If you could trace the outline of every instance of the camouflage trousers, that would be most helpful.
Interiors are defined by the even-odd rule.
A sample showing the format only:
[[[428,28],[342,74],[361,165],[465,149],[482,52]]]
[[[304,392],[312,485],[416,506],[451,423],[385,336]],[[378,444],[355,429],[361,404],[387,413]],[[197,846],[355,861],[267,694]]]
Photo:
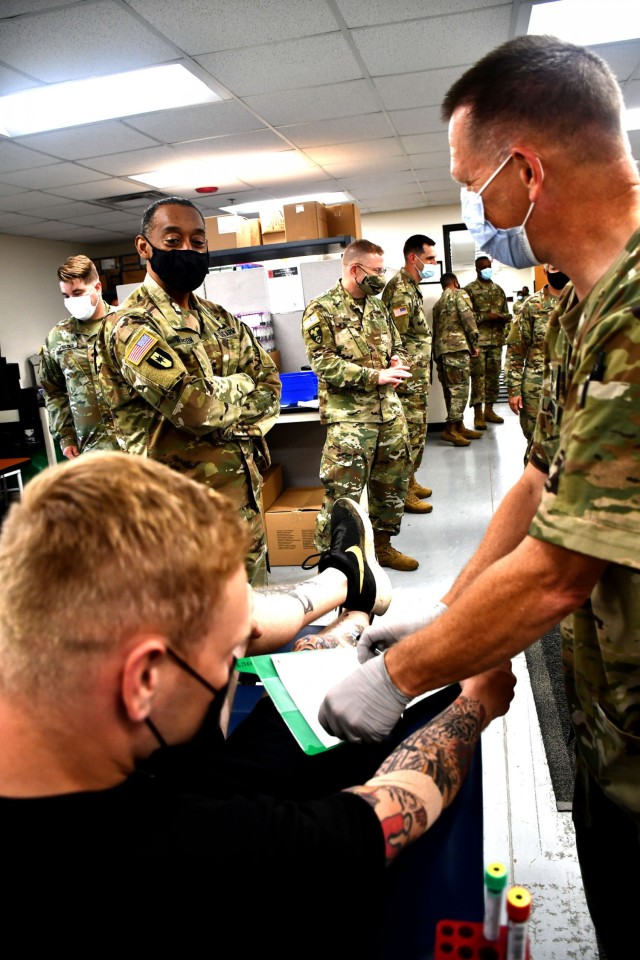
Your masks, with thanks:
[[[474,406],[481,403],[494,403],[498,400],[499,386],[499,380],[502,363],[502,347],[498,346],[481,347],[479,349],[479,356],[470,360],[471,391],[470,406]]]
[[[428,392],[421,394],[399,394],[407,423],[410,449],[414,473],[421,465],[426,439],[428,419],[429,396]]]
[[[214,445],[207,450],[208,460],[189,460],[190,448],[164,460],[173,468],[208,486],[227,497],[233,509],[249,527],[249,549],[244,563],[249,581],[253,587],[265,586],[267,582],[267,558],[266,537],[262,509],[262,479],[253,451],[253,442],[249,440],[238,440]],[[198,438],[201,445],[203,439]]]
[[[442,387],[447,410],[447,423],[463,420],[466,406],[469,399],[470,357],[468,351],[461,350],[442,354],[436,361],[438,376]]]
[[[542,384],[538,382],[533,384],[524,380],[521,387],[522,391],[522,408],[519,415],[520,423],[523,432],[527,440],[531,440],[536,423],[542,389]]]
[[[345,496],[358,501],[364,489],[368,488],[369,514],[374,531],[387,532],[393,535],[399,533],[412,466],[406,423],[403,417],[386,423],[362,423],[342,422],[329,424],[320,466],[320,478],[324,488],[323,502],[316,521],[315,543],[318,550],[326,550],[330,544],[330,518],[333,505],[338,498]]]

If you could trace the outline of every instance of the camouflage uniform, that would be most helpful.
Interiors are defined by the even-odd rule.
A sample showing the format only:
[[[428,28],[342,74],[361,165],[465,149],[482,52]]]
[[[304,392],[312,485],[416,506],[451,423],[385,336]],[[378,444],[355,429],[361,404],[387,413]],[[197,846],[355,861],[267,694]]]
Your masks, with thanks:
[[[542,386],[544,367],[544,340],[550,314],[558,303],[558,297],[553,292],[549,285],[545,284],[543,288],[528,298],[524,302],[519,315],[513,322],[508,336],[505,366],[505,377],[509,398],[522,397],[522,407],[519,414],[521,428],[528,442],[527,452],[529,450],[536,421]]]
[[[530,529],[531,536],[608,562],[587,603],[573,614],[573,631],[563,630],[563,660],[570,709],[579,759],[611,802],[640,821],[640,552],[640,326],[638,322],[640,234],[638,230],[609,270],[582,303],[575,304],[570,285],[562,292],[559,309],[550,316],[545,349],[549,360],[530,462],[549,472],[541,502]]]
[[[513,317],[516,318],[520,316],[524,304],[528,298],[518,298],[513,302],[512,311]]]
[[[94,374],[93,351],[98,332],[103,322],[103,318],[81,322],[69,315],[50,331],[40,351],[40,376],[51,432],[62,450],[75,445],[80,453],[95,449],[119,450],[109,407],[103,398]],[[110,305],[103,301],[107,314],[111,309]]]
[[[451,423],[463,420],[465,408],[469,398],[470,354],[476,347],[479,335],[475,317],[468,294],[463,289],[446,288],[432,309],[433,321],[434,351],[439,379],[441,383],[447,408],[447,422]]]
[[[122,450],[156,459],[226,495],[251,528],[252,540],[246,565],[249,578],[255,586],[266,582],[266,544],[261,509],[261,480],[259,470],[270,463],[264,436],[277,420],[281,386],[276,368],[270,357],[259,347],[247,326],[219,306],[192,295],[192,308],[182,311],[148,274],[144,282],[105,323],[97,340],[97,365],[102,387],[113,414],[117,438]]]
[[[502,353],[508,322],[484,319],[489,312],[497,312],[508,318],[509,312],[505,293],[501,287],[492,281],[483,281],[476,279],[464,288],[469,295],[477,321],[479,336],[478,344],[479,356],[470,360],[471,388],[470,407],[482,403],[493,404],[498,400],[499,380],[502,362]]]
[[[412,377],[398,386],[396,390],[401,400],[407,423],[414,474],[421,464],[427,434],[429,393],[431,378],[431,352],[432,334],[426,319],[422,294],[419,285],[403,267],[387,284],[381,297],[391,316],[403,343],[404,349],[409,359]]]
[[[377,297],[368,296],[362,300],[356,300],[339,284],[308,304],[302,317],[302,333],[309,361],[319,380],[319,401],[321,422],[328,425],[320,470],[320,478],[326,490],[318,517],[315,540],[318,550],[329,547],[329,525],[332,506],[338,497],[349,496],[358,501],[364,488],[368,486],[370,516],[374,530],[397,534],[401,524],[409,479],[411,461],[406,423],[401,402],[392,385],[378,385],[377,371],[389,367],[391,355],[396,354],[407,361],[400,337],[385,307]]]

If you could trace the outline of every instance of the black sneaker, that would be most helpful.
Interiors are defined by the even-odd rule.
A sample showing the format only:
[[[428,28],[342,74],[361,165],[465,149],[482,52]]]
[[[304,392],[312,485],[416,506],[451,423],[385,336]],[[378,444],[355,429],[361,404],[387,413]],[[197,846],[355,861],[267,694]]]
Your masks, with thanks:
[[[361,611],[368,614],[383,615],[391,603],[391,584],[388,576],[379,565],[375,555],[373,531],[368,515],[353,499],[342,497],[335,501],[331,515],[331,544],[330,549],[305,560],[302,568],[309,569],[309,562],[317,555],[319,573],[330,567],[338,569],[347,576],[348,584],[347,596],[343,604],[343,609]]]

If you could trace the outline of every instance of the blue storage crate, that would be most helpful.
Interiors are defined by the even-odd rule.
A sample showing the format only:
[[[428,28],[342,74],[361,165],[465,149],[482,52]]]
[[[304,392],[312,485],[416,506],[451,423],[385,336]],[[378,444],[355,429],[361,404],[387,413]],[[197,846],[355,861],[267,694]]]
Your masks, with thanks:
[[[294,405],[301,401],[306,401],[316,399],[318,395],[317,380],[316,374],[312,371],[299,371],[301,372],[281,373],[280,377],[282,384],[282,391],[281,402],[282,406]]]

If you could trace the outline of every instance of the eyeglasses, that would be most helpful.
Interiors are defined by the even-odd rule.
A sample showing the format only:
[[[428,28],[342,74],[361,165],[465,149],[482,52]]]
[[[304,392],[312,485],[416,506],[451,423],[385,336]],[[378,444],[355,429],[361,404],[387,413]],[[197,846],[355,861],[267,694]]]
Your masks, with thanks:
[[[386,268],[382,267],[376,269],[367,267],[359,262],[354,265],[358,266],[362,269],[369,275],[384,276],[386,272]]]

